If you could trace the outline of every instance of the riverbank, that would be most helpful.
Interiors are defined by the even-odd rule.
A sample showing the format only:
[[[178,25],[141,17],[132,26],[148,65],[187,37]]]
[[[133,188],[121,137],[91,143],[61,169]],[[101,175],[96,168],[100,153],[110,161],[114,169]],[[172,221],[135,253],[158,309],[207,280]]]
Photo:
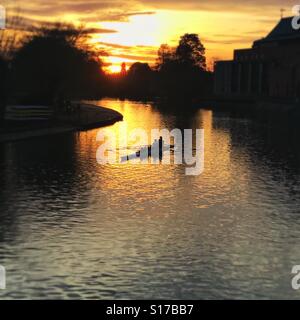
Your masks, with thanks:
[[[58,119],[40,122],[32,122],[28,123],[24,122],[15,122],[9,121],[5,122],[4,126],[0,131],[0,142],[6,142],[26,139],[69,132],[82,131],[111,125],[119,121],[123,121],[123,115],[120,113],[114,110],[88,104],[80,104],[76,113],[61,115]]]

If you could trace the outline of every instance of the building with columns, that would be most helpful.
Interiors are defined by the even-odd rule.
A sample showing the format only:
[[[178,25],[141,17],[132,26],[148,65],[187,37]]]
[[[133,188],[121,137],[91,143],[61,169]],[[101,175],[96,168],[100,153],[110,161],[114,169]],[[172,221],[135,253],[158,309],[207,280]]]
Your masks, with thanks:
[[[216,96],[231,99],[245,99],[254,100],[259,98],[296,99],[300,98],[300,30],[295,30],[292,26],[292,17],[287,18],[282,18],[272,31],[266,37],[254,42],[252,48],[236,50],[234,52],[234,59],[230,61],[220,61],[216,63],[215,68],[214,90]]]

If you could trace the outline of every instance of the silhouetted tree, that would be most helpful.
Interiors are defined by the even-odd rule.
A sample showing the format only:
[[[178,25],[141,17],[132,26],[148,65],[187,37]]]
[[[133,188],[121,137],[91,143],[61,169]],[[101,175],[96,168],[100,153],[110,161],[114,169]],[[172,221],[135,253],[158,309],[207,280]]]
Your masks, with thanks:
[[[6,20],[6,26],[4,29],[0,29],[0,55],[2,59],[7,60],[11,59],[14,52],[16,51],[20,44],[20,36],[19,38],[20,31],[25,32],[26,32],[26,29],[23,23],[23,20],[17,15],[13,15],[15,16],[8,16]]]
[[[128,76],[132,78],[135,78],[139,80],[144,78],[148,76],[152,71],[150,67],[147,63],[135,62],[137,63],[132,64],[128,72]]]
[[[167,44],[162,44],[159,49],[158,52],[158,57],[156,61],[156,69],[159,70],[160,70],[161,67],[173,62],[176,58],[175,50],[172,48]]]
[[[23,102],[33,103],[52,104],[57,97],[74,98],[89,97],[100,93],[100,88],[103,75],[101,69],[101,62],[95,53],[85,46],[86,40],[86,34],[82,28],[77,29],[70,25],[62,24],[57,24],[53,26],[47,26],[39,29],[32,35],[25,40],[23,45],[16,53],[13,60],[13,71],[15,90],[18,94],[25,98]]]
[[[177,48],[173,49],[165,44],[161,46],[158,52],[158,56],[156,68],[158,71],[158,82],[157,89],[160,95],[188,99],[198,96],[210,95],[212,91],[212,77],[206,70],[206,64],[205,49],[197,34],[186,34],[181,37]]]
[[[154,72],[147,63],[136,62],[132,65],[128,71],[126,79],[126,89],[127,95],[134,97],[145,97],[153,95],[153,90]]]
[[[184,34],[181,38],[178,46],[176,50],[176,57],[179,62],[183,64],[187,67],[191,66],[192,67],[197,67],[203,71],[207,70],[206,69],[206,64],[205,49],[199,38],[198,34]]]
[[[212,73],[206,70],[206,64],[205,49],[197,34],[186,34],[181,37],[177,47],[173,48],[166,44],[162,44],[159,49],[155,67],[152,70],[147,63],[143,63],[137,62],[132,65],[126,75],[122,74],[110,77],[110,92],[121,97],[148,98],[157,96],[171,98],[188,100],[197,97],[208,97],[212,94],[213,88],[213,82]]]

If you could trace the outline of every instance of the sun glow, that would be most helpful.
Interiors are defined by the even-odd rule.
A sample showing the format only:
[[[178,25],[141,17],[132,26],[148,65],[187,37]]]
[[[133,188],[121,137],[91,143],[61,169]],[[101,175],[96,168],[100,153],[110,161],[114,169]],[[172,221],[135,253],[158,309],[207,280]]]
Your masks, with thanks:
[[[120,73],[121,71],[121,67],[122,63],[125,63],[126,65],[126,70],[128,70],[131,64],[133,64],[135,61],[128,59],[120,58],[112,56],[111,56],[104,58],[104,70],[109,73]]]
[[[72,23],[78,26],[82,25],[88,29],[101,29],[98,34],[91,33],[91,42],[97,50],[104,50],[108,53],[103,59],[105,63],[105,71],[110,72],[118,72],[122,62],[126,62],[128,66],[137,61],[153,64],[156,58],[158,47],[162,44],[167,43],[172,46],[176,46],[181,35],[185,33],[197,33],[205,46],[208,65],[215,60],[231,59],[233,50],[250,47],[253,41],[262,37],[272,28],[278,19],[279,11],[277,6],[271,6],[265,1],[265,5],[259,8],[255,5],[228,6],[226,1],[223,6],[220,2],[208,1],[191,1],[187,2],[173,1],[142,1],[138,6],[136,1],[130,1],[122,6],[115,6],[115,1],[105,1],[106,5],[102,7],[101,0],[97,9],[97,1],[92,1],[89,6],[89,1],[76,0],[76,5],[66,5],[58,8],[54,3],[41,6],[42,0],[31,0],[26,3],[29,12],[19,10],[29,22],[33,21],[54,22],[58,21]],[[13,2],[6,0],[9,10],[14,12],[18,10]]]
[[[119,72],[121,67],[121,63],[126,62],[128,66],[137,61],[153,64],[156,58],[158,49],[161,44],[166,43],[172,46],[176,46],[181,35],[185,33],[198,33],[206,49],[207,63],[209,67],[214,60],[227,59],[232,59],[232,50],[250,46],[254,40],[264,35],[264,31],[265,23],[255,16],[251,16],[247,13],[235,12],[183,11],[175,11],[159,10],[152,14],[148,14],[131,16],[128,21],[108,22],[98,23],[97,27],[112,30],[116,32],[104,33],[94,35],[92,41],[96,47],[107,52],[108,56],[104,59],[107,65],[106,72]],[[253,32],[249,32],[250,29],[258,30]]]
[[[122,62],[126,63],[127,68],[132,64],[137,61],[152,63],[155,59],[158,47],[163,40],[163,31],[161,31],[162,25],[161,17],[159,15],[149,14],[150,15],[132,16],[128,22],[109,22],[101,23],[101,27],[106,29],[115,30],[117,31],[115,33],[111,33],[94,35],[91,41],[95,46],[96,48],[101,49],[107,52],[108,56],[103,58],[105,66],[105,70],[110,73],[115,73],[120,72]]]
[[[104,61],[110,65],[105,68],[109,72],[119,72],[121,63],[125,62],[129,65],[136,61],[146,62],[152,64],[154,63],[160,44],[165,43],[175,46],[178,42],[180,35],[189,32],[198,32],[203,40],[203,42],[207,49],[207,55],[211,57],[223,55],[222,56],[230,59],[232,52],[231,47],[227,49],[225,45],[220,49],[219,43],[211,43],[206,39],[210,39],[216,28],[216,21],[224,20],[224,17],[216,17],[216,15],[208,12],[186,12],[184,16],[181,12],[160,11],[150,15],[131,16],[128,22],[107,22],[101,23],[101,27],[106,29],[115,30],[115,33],[99,34],[94,36],[93,41],[94,45],[108,52],[108,56]]]
[[[131,17],[128,22],[106,22],[102,24],[105,28],[111,29],[119,31],[111,34],[105,34],[101,37],[102,41],[114,43],[121,45],[130,46],[136,46],[140,45],[149,46],[158,45],[161,39],[160,36],[161,30],[163,27],[162,22],[157,14],[153,15],[147,15],[135,16]]]

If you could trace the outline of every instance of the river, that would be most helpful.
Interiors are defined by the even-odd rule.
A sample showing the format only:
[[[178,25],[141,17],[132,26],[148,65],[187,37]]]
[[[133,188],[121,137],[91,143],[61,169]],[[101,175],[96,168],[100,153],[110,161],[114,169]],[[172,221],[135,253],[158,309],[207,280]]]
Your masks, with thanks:
[[[117,110],[124,115],[124,121],[109,128],[116,132],[126,122],[128,129],[141,128],[149,131],[153,128],[205,129],[205,170],[200,176],[186,176],[184,165],[119,164],[101,165],[96,162],[96,152],[100,142],[95,141],[99,129],[76,133],[71,133],[0,144],[0,264],[5,266],[7,277],[6,290],[0,290],[0,299],[223,299],[300,298],[300,292],[291,287],[292,267],[300,264],[300,142],[286,129],[277,129],[265,124],[257,124],[249,119],[234,117],[207,109],[197,109],[193,111],[160,111],[154,104],[106,99],[95,103]]]

